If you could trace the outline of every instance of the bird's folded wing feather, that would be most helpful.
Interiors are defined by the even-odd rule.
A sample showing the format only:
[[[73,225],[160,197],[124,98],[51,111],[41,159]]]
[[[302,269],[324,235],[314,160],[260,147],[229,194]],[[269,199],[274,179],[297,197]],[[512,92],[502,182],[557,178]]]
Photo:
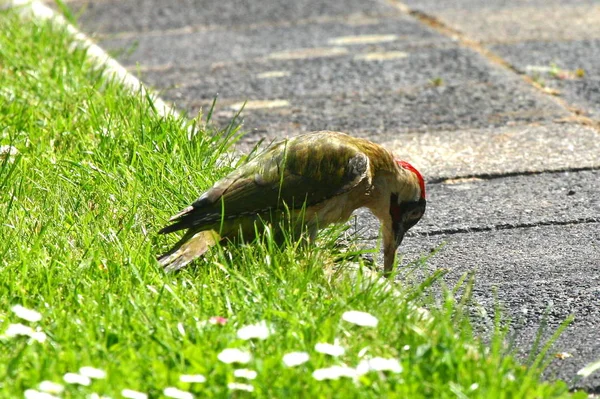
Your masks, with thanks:
[[[193,227],[198,229],[219,222],[223,211],[226,219],[278,209],[283,209],[284,205],[291,209],[301,208],[304,204],[310,206],[348,191],[359,184],[365,178],[370,179],[369,159],[359,148],[352,144],[334,137],[327,140],[318,140],[309,135],[300,138],[282,142],[270,148],[253,160],[219,181],[190,206],[172,219],[173,223],[160,231],[165,233]]]

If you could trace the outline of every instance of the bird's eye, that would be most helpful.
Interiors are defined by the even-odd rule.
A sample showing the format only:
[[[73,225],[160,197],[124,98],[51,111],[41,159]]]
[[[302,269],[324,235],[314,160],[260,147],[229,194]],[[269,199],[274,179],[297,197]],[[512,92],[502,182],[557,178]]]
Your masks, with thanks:
[[[403,223],[405,232],[407,230],[408,230],[418,223],[421,218],[423,214],[423,212],[415,212],[413,211],[406,215],[406,217]]]
[[[415,209],[407,214],[406,217],[408,220],[412,220],[419,219],[422,217],[424,212],[420,209]]]
[[[405,231],[409,229],[415,225],[422,217],[425,211],[426,201],[423,199],[417,202],[408,204],[406,205],[405,212],[403,215],[403,223]]]

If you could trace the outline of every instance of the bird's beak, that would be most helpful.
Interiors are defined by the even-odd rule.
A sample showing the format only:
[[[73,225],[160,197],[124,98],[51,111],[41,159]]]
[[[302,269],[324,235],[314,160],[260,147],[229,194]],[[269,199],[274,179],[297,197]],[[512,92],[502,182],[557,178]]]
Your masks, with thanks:
[[[394,223],[393,227],[394,237],[396,248],[397,249],[401,244],[403,240],[405,233],[404,227],[403,227],[402,223]]]

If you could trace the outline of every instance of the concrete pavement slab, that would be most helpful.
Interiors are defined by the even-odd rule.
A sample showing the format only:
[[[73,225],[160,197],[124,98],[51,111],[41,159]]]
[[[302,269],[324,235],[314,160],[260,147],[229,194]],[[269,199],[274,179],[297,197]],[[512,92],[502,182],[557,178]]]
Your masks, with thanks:
[[[570,169],[575,168],[600,168],[600,133],[594,129],[574,124],[548,124],[480,129],[417,133],[413,132],[405,133],[400,137],[390,139],[380,138],[380,142],[400,157],[409,160],[430,179],[448,178],[462,176],[496,175]]]
[[[107,39],[102,41],[102,45],[110,50],[124,52],[118,59],[126,65],[141,65],[145,67],[178,66],[211,67],[216,63],[220,64],[258,59],[283,59],[287,52],[311,49],[344,49],[344,51],[333,51],[332,56],[365,51],[378,43],[346,46],[332,41],[341,37],[361,35],[395,35],[396,39],[390,42],[385,42],[385,49],[403,48],[416,41],[439,42],[449,42],[449,39],[405,16],[378,20],[376,24],[369,20],[364,24],[334,22],[325,24],[313,23],[294,26],[265,26],[236,30],[226,28],[195,32],[157,35],[145,35],[123,38]],[[132,47],[132,52],[123,51]],[[309,53],[303,58],[311,58]],[[293,53],[287,57],[293,59]]]
[[[597,372],[587,378],[583,379],[576,375],[582,367],[590,363],[597,361],[600,354],[600,338],[597,333],[597,326],[586,328],[581,327],[577,324],[571,324],[559,338],[550,350],[550,355],[554,357],[543,375],[547,379],[552,380],[561,379],[567,382],[570,387],[584,390],[590,393],[590,398],[595,398],[594,394],[600,393],[600,376]],[[520,358],[527,359],[529,355],[528,350],[532,346],[540,327],[525,327],[516,329],[515,334],[514,346]],[[552,324],[544,329],[543,342],[546,342],[557,328],[557,324]],[[581,298],[589,303],[598,303],[599,295],[596,287],[596,295],[592,298]],[[590,317],[598,316],[594,312]]]
[[[600,295],[600,275],[589,278],[588,273],[596,273],[600,270],[591,263],[599,258],[592,258],[586,263],[576,263],[573,268],[571,265],[556,269],[548,269],[537,270],[535,275],[523,275],[523,270],[517,264],[493,270],[491,274],[511,276],[502,279],[496,283],[492,282],[479,283],[473,292],[478,298],[479,304],[490,310],[497,303],[514,322],[514,328],[538,328],[546,321],[555,327],[572,315],[579,316],[572,326],[588,329],[595,329],[598,324],[592,321],[600,319],[600,308],[596,305]],[[496,297],[490,294],[497,289]],[[479,272],[487,275],[487,270]]]
[[[577,107],[595,117],[600,116],[600,54],[600,40],[580,40],[582,41],[559,42],[529,42],[497,45],[491,46],[491,50],[508,61],[520,72],[528,75],[545,86],[558,90],[560,94],[568,103]]]
[[[543,297],[528,289],[528,285],[533,283],[550,288],[554,285],[570,284],[575,281],[584,280],[599,282],[600,274],[600,223],[577,223],[570,225],[556,225],[484,231],[470,234],[445,234],[429,236],[423,235],[411,239],[407,239],[402,252],[407,261],[445,243],[446,244],[427,261],[427,269],[449,268],[455,276],[474,269],[479,275],[477,279],[485,288],[481,292],[490,294],[489,285],[499,286],[506,290],[520,287],[522,294],[530,298],[527,302],[531,304],[538,303],[537,307],[530,306],[528,323],[540,323],[538,318],[544,312]],[[595,312],[600,312],[594,301],[580,304],[588,311],[588,306],[593,306]],[[509,296],[503,298],[505,303],[508,299],[520,305],[510,307],[515,310],[522,311],[520,303]],[[559,309],[557,314],[559,319],[568,314],[568,310]],[[563,302],[556,300],[555,305],[560,306]],[[548,245],[551,241],[560,245]],[[553,293],[549,288],[548,296]],[[563,291],[556,289],[557,294]],[[591,295],[594,290],[588,290]]]
[[[304,132],[318,130],[336,130],[358,135],[362,133],[377,141],[399,133],[503,126],[509,124],[549,121],[569,115],[563,108],[536,95],[534,90],[511,82],[501,81],[494,84],[480,83],[434,87],[429,85],[406,90],[369,95],[355,94],[342,94],[329,97],[303,97],[282,107],[243,111],[244,129],[249,132],[244,136],[244,143],[251,145],[263,139],[268,141]],[[220,108],[215,117],[218,123],[227,124],[242,102],[220,101]],[[207,109],[210,103],[206,101],[178,103],[194,114],[203,108]]]
[[[573,107],[596,120],[596,121],[600,119],[600,77],[595,78],[590,78],[579,80],[556,82],[556,88],[561,93],[561,97],[565,99],[568,104]]]
[[[84,29],[90,32],[112,33],[134,31],[140,32],[176,29],[189,26],[198,28],[225,25],[233,29],[241,25],[250,25],[282,22],[288,24],[292,24],[308,19],[327,20],[327,16],[346,19],[395,15],[400,14],[395,8],[384,2],[353,0],[325,2],[317,0],[271,1],[251,2],[243,0],[218,1],[210,0],[171,0],[166,2],[161,0],[102,0],[98,1],[78,0],[68,2],[76,14],[82,12],[80,22]]]
[[[452,288],[465,273],[475,273],[475,285],[473,291],[475,323],[485,333],[486,322],[491,329],[495,309],[499,306],[503,315],[512,321],[511,329],[518,331],[516,345],[524,357],[529,353],[540,325],[547,322],[547,329],[551,334],[571,314],[576,319],[553,349],[554,353],[566,351],[575,356],[565,361],[556,362],[547,373],[548,377],[559,378],[570,381],[573,386],[595,391],[600,384],[600,375],[576,383],[571,381],[577,371],[588,363],[600,359],[600,343],[597,334],[600,305],[600,214],[598,204],[597,172],[577,172],[589,175],[574,178],[591,185],[592,195],[584,194],[590,202],[585,207],[594,220],[562,223],[559,215],[554,223],[474,231],[468,233],[435,231],[435,226],[416,226],[405,239],[400,249],[400,278],[406,280],[420,279],[437,269],[449,270],[443,280]],[[493,220],[505,220],[510,225],[512,218],[525,214],[529,210],[542,212],[549,203],[554,202],[547,210],[561,213],[560,199],[551,191],[539,193],[537,199],[522,202],[518,199],[506,210],[497,190],[518,190],[523,181],[518,180],[529,178],[532,183],[540,176],[520,176],[515,182],[515,177],[509,177],[500,182],[488,181],[493,187],[481,187],[469,198],[445,198],[445,203],[432,206],[446,188],[436,184],[428,186],[430,197],[426,217],[450,222],[453,218],[440,209],[455,209],[457,214],[464,214],[466,207],[469,217],[473,218],[473,227],[487,216]],[[369,248],[376,246],[377,238],[373,235],[378,226],[376,219],[366,211],[360,211],[350,226],[356,226],[360,238],[359,245]],[[544,180],[554,180],[549,174],[533,184],[544,191]],[[415,262],[426,256],[428,261],[415,269]],[[488,320],[480,318],[479,306],[489,316]],[[353,227],[348,234],[355,234]]]
[[[504,315],[513,321],[512,329],[517,331],[516,346],[524,357],[528,354],[540,324],[546,319],[546,331],[551,333],[571,314],[576,319],[554,347],[553,352],[569,352],[574,357],[563,360],[556,359],[546,373],[547,377],[566,379],[573,386],[593,391],[600,385],[600,375],[577,382],[571,381],[577,370],[600,357],[600,341],[597,335],[600,293],[600,187],[597,183],[600,171],[588,171],[512,176],[483,180],[468,180],[428,184],[428,208],[423,221],[413,228],[401,247],[402,265],[408,266],[412,262],[437,250],[417,272],[402,271],[403,278],[419,278],[436,269],[450,269],[444,280],[452,287],[464,273],[475,272],[474,300],[491,317],[498,304]],[[352,225],[358,227],[358,232],[367,247],[376,245],[377,220],[366,211],[361,209]],[[485,321],[475,316],[476,326],[485,326]]]
[[[600,39],[590,39],[586,40],[581,40],[565,42],[549,42],[533,41],[510,44],[501,44],[490,46],[490,49],[504,58],[520,72],[525,73],[534,73],[537,71],[529,67],[535,66],[551,68],[554,64],[557,68],[572,71],[580,68],[585,71],[585,76],[600,77],[600,64],[598,60],[600,56]]]
[[[547,312],[548,329],[554,330],[572,313],[575,317],[575,321],[555,348],[556,352],[568,351],[579,355],[550,370],[558,372],[556,377],[570,381],[577,370],[600,357],[600,347],[597,334],[600,311],[598,304],[600,292],[600,224],[595,222],[560,226],[546,226],[489,231],[471,234],[452,234],[427,237],[407,238],[403,244],[404,263],[416,259],[422,254],[445,243],[443,247],[426,262],[427,271],[439,268],[451,269],[445,279],[451,287],[465,272],[475,271],[474,300],[483,306],[489,315],[493,314],[495,304],[499,303],[508,317],[515,321],[512,328],[521,325],[529,331],[518,339],[518,347],[527,351],[531,348],[535,335],[530,333],[536,330]],[[579,385],[594,390],[600,385],[600,376],[596,374]]]
[[[416,6],[472,39],[488,43],[497,43],[533,40],[561,41],[600,38],[600,5],[591,3],[577,4],[556,3],[543,5],[526,5],[489,8],[485,7],[479,8],[459,7],[452,9],[437,9],[433,7],[425,8],[421,6]]]
[[[597,0],[504,0],[500,1],[478,0],[446,0],[442,1],[436,0],[401,0],[400,3],[405,5],[412,9],[433,14],[438,11],[455,10],[488,10],[511,9],[517,9],[524,6],[529,7],[547,7],[563,5],[586,5],[591,6],[599,4]],[[396,1],[391,0],[392,4]]]
[[[600,309],[600,222],[578,223],[560,225],[560,224],[481,231],[477,232],[427,235],[423,233],[411,234],[405,238],[400,250],[400,278],[404,280],[420,280],[436,269],[449,270],[443,280],[452,288],[465,273],[475,273],[475,281],[472,306],[475,324],[483,335],[493,326],[493,315],[498,306],[504,317],[511,321],[511,329],[516,332],[515,346],[524,358],[529,354],[535,340],[535,333],[545,323],[546,339],[572,314],[576,319],[553,348],[551,353],[569,352],[574,357],[560,361],[555,361],[546,374],[547,378],[559,378],[569,382],[571,386],[596,392],[600,383],[600,375],[593,376],[583,381],[573,381],[576,372],[587,364],[600,358],[600,341],[597,334]],[[359,214],[355,224],[359,226],[359,231],[376,231],[377,221],[370,216]],[[360,245],[369,248],[376,245],[376,238],[363,240]],[[415,269],[415,262],[427,256],[426,264]],[[479,308],[483,309],[488,318],[482,318]]]
[[[340,93],[377,93],[436,84],[443,85],[453,85],[472,82],[486,83],[493,85],[504,80],[521,83],[514,75],[501,68],[492,66],[480,55],[470,50],[457,47],[450,43],[433,47],[413,47],[410,41],[402,41],[391,47],[391,43],[380,44],[375,48],[380,51],[402,51],[403,55],[384,61],[371,61],[362,59],[354,46],[349,49],[349,54],[332,57],[286,60],[269,60],[229,64],[208,69],[194,66],[174,66],[168,70],[142,71],[142,78],[151,85],[162,90],[163,95],[170,98],[192,100],[204,99],[212,100],[218,92],[220,98],[245,100],[250,99],[280,98],[291,99],[302,96],[324,96]],[[374,45],[370,45],[365,51],[373,51]],[[399,45],[406,42],[406,47]]]

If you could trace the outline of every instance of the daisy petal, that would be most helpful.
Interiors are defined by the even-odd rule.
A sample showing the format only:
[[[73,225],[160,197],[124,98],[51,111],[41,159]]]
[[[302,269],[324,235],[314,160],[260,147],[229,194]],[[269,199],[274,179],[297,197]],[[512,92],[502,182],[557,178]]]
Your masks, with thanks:
[[[88,366],[84,366],[79,369],[79,373],[82,375],[86,376],[93,379],[102,379],[106,378],[106,372],[103,370]]]
[[[319,381],[326,380],[336,380],[341,377],[354,378],[358,375],[356,370],[350,367],[344,366],[339,366],[338,365],[325,368],[315,370],[312,374],[313,378]]]
[[[257,376],[257,372],[253,370],[247,369],[237,369],[235,370],[234,371],[234,377],[243,378],[250,380],[254,380]]]
[[[71,384],[75,384],[85,386],[89,386],[91,383],[91,379],[87,376],[75,373],[66,373],[63,377],[63,379],[66,383]]]
[[[100,395],[97,393],[93,392],[87,396],[87,399],[111,399],[110,397],[106,396]]]
[[[7,163],[12,163],[14,162],[14,158],[19,152],[17,148],[13,146],[7,145],[3,145],[1,146],[0,147],[0,163],[4,161],[5,159],[9,162]]]
[[[32,336],[30,335],[34,333],[34,331],[31,327],[27,326],[24,325],[20,323],[15,323],[17,324],[10,324],[4,334],[4,336],[12,338],[12,337],[21,336]]]
[[[395,373],[400,373],[403,369],[400,363],[397,359],[390,358],[374,357],[374,358],[362,360],[358,365],[356,369],[359,375],[365,374],[371,371],[389,371]]]
[[[185,329],[183,323],[179,322],[177,325],[177,328],[180,334],[185,337],[186,335]]]
[[[40,343],[46,342],[47,336],[44,332],[40,331],[35,331],[30,334],[31,339],[32,339]]]
[[[128,389],[124,389],[121,391],[121,395],[125,398],[130,399],[147,399],[148,395],[145,393],[133,390]]]
[[[234,383],[228,383],[228,388],[231,390],[240,390],[249,392],[253,392],[254,391],[254,387],[253,386],[248,384],[238,383],[232,382]]]
[[[229,364],[234,363],[239,363],[244,364],[249,362],[252,357],[250,353],[241,350],[236,348],[227,348],[220,352],[217,357],[221,362]]]
[[[61,384],[46,380],[39,383],[38,388],[39,390],[48,393],[55,394],[59,394],[63,392],[65,387]]]
[[[305,352],[292,352],[284,355],[282,360],[284,364],[288,367],[294,367],[302,364],[307,362],[309,359],[309,354]]]
[[[177,388],[173,387],[168,387],[163,390],[163,394],[167,397],[173,398],[176,399],[192,399],[195,397],[189,392],[183,391]]]
[[[374,316],[366,312],[356,311],[348,311],[343,313],[342,319],[346,321],[360,326],[369,327],[376,327],[378,323],[378,319]]]
[[[180,376],[180,382],[187,383],[202,383],[206,382],[206,378],[205,376],[200,374],[190,375],[185,375],[185,374]]]
[[[343,355],[345,353],[345,349],[341,346],[336,344],[322,343],[317,343],[315,346],[315,350],[320,353],[321,353],[336,357]]]
[[[58,399],[60,398],[49,393],[45,392],[38,391],[33,389],[29,389],[25,390],[24,395],[25,399]]]
[[[16,316],[27,321],[32,322],[36,322],[40,321],[42,317],[40,313],[34,310],[26,308],[20,305],[16,305],[11,308],[11,309]]]
[[[262,321],[256,324],[245,326],[239,329],[237,333],[238,338],[245,340],[254,339],[264,340],[270,336],[273,332],[272,328],[267,325],[265,321]]]

